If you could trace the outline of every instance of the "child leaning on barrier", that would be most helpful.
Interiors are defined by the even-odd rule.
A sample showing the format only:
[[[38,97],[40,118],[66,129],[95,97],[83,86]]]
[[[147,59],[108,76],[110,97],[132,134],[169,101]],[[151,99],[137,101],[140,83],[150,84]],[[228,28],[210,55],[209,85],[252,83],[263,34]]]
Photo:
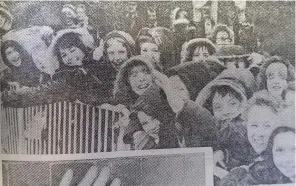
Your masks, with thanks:
[[[169,78],[171,85],[172,90],[182,98],[186,104],[182,110],[178,115],[176,122],[176,124],[180,137],[184,137],[186,146],[189,147],[211,146],[213,147],[216,140],[215,133],[214,120],[210,112],[203,108],[195,104],[191,100],[195,100],[201,90],[211,81],[215,78],[214,71],[221,73],[224,67],[215,61],[207,59],[204,63],[200,61],[196,62],[188,62],[180,64],[168,70],[166,73]],[[207,64],[214,64],[209,69]],[[203,134],[206,140],[201,140]],[[182,121],[186,119],[186,122]]]
[[[125,105],[126,107],[130,109],[131,113],[128,117],[126,126],[122,129],[124,132],[123,141],[127,144],[133,144],[135,149],[169,148],[179,147],[178,146],[177,138],[173,121],[174,121],[174,112],[170,109],[162,92],[156,85],[153,80],[153,71],[155,70],[153,64],[148,59],[141,56],[136,56],[131,58],[122,65],[116,79],[114,92],[114,96],[117,103]]]
[[[252,149],[249,143],[248,143],[246,127],[242,116],[243,109],[247,101],[252,95],[255,88],[255,81],[253,76],[250,71],[243,69],[226,69],[212,81],[202,89],[198,96],[197,95],[196,103],[211,112],[216,121],[216,126],[218,129],[218,134],[217,138],[219,143],[215,153],[218,157],[215,161],[228,170],[240,165],[248,164],[253,158],[252,154]]]

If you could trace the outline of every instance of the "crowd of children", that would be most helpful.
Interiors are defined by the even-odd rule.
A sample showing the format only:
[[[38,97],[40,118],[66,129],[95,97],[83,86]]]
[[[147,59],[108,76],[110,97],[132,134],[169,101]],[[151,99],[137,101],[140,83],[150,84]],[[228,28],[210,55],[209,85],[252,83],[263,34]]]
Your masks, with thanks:
[[[55,31],[47,26],[35,26],[18,30],[9,30],[12,20],[12,16],[3,4],[0,9],[1,31],[5,32],[1,39],[1,56],[6,68],[1,74],[2,104],[10,106],[23,106],[42,104],[63,100],[78,101],[86,104],[99,105],[106,103],[117,105],[125,109],[122,119],[118,121],[122,136],[117,140],[129,145],[134,149],[158,149],[188,147],[213,147],[216,180],[216,185],[243,185],[247,184],[251,185],[295,182],[295,143],[294,108],[295,78],[294,63],[280,56],[264,56],[257,53],[248,54],[242,46],[234,45],[233,31],[225,25],[217,25],[208,37],[196,38],[199,34],[191,34],[196,28],[190,30],[192,24],[187,18],[186,11],[178,9],[172,28],[158,27],[140,29],[134,39],[127,30],[123,31],[116,30],[109,32],[99,43],[94,29],[89,25],[84,6],[75,7],[67,3],[62,10],[67,21],[61,30]],[[180,29],[185,26],[187,30],[185,40]]]

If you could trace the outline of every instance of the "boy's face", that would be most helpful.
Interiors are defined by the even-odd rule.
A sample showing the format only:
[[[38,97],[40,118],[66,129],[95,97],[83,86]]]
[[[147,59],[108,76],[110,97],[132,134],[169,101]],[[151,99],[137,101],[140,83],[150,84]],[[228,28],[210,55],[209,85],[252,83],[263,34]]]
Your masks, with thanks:
[[[5,50],[5,54],[7,59],[9,63],[16,67],[19,67],[20,66],[22,61],[21,58],[20,53],[13,47],[9,47]]]
[[[107,52],[108,58],[111,63],[115,69],[119,70],[120,66],[128,59],[128,54],[127,50],[125,46],[122,45],[124,44],[116,39],[112,38],[107,41],[107,45],[110,46],[107,48]]]
[[[83,60],[85,56],[84,52],[81,49],[74,46],[69,47],[71,48],[64,48],[66,49],[60,48],[60,52],[63,63],[68,66],[81,66],[83,64]]]
[[[231,39],[229,35],[226,31],[221,31],[217,33],[216,36],[216,44],[219,45],[230,45],[232,41],[231,40]]]
[[[155,62],[159,64],[160,62],[160,52],[157,45],[153,43],[149,43],[145,42],[147,43],[142,43],[141,46],[141,55],[143,55],[153,59]]]
[[[209,56],[209,52],[207,47],[205,46],[199,46],[194,50],[193,54],[192,61],[198,62],[198,61],[207,59]]]
[[[266,70],[267,84],[267,89],[270,94],[275,97],[277,97],[281,96],[283,92],[287,87],[287,68],[284,64],[280,63],[273,63],[269,65]]]
[[[6,17],[0,12],[0,28],[4,28],[3,27],[6,21]]]
[[[281,133],[274,137],[272,152],[273,156],[273,160],[275,165],[286,177],[291,178],[295,181],[295,133],[291,132],[284,132],[286,133]]]
[[[142,95],[152,84],[152,75],[151,73],[146,66],[142,65],[139,65],[132,68],[129,74],[129,82],[132,90],[138,95]]]
[[[156,119],[151,117],[152,116],[149,116],[143,112],[141,111],[138,112],[138,117],[143,128],[145,132],[151,136],[151,137],[158,138],[158,134],[160,127],[160,121]]]
[[[224,121],[231,120],[235,118],[239,115],[241,114],[242,110],[241,106],[242,104],[240,101],[233,96],[228,93],[224,97],[223,96],[216,92],[214,96],[212,106],[213,104],[213,113],[216,119],[217,119],[220,121]]]
[[[173,87],[173,90],[184,100],[188,100],[190,99],[190,95],[188,90],[186,86],[178,75],[173,76],[169,77],[169,78],[172,83],[171,83]]]
[[[256,105],[251,107],[247,115],[247,127],[248,139],[254,150],[259,154],[266,149],[269,137],[271,133],[276,127],[276,123],[274,122],[276,119],[276,115],[269,107],[263,106],[258,106]]]

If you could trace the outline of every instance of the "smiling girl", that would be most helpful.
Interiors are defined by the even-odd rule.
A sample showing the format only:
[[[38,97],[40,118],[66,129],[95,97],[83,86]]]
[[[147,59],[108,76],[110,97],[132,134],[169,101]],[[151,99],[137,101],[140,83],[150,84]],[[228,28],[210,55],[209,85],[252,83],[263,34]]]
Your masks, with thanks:
[[[5,65],[9,67],[11,71],[10,75],[5,78],[7,79],[2,81],[16,82],[18,83],[20,87],[26,86],[27,87],[37,87],[40,83],[40,77],[41,73],[36,66],[33,61],[32,56],[30,56],[26,49],[17,41],[13,40],[6,40],[8,41],[4,41],[1,47],[1,54]]]
[[[57,71],[55,75],[53,76],[53,80],[62,84],[69,88],[66,92],[74,90],[76,94],[72,94],[75,98],[85,103],[94,104],[98,104],[102,102],[109,102],[112,96],[111,89],[112,86],[108,80],[108,75],[110,75],[107,67],[103,66],[100,66],[99,62],[95,61],[92,57],[93,45],[93,40],[90,39],[90,35],[78,30],[68,29],[60,31],[52,43],[54,49],[54,53],[59,61],[60,67]]]
[[[143,28],[143,29],[139,31],[138,36],[136,40],[136,47],[138,54],[143,55],[150,58],[156,63],[156,67],[161,71],[165,70],[170,67],[174,66],[175,65],[170,63],[172,63],[171,53],[172,49],[172,33],[169,29],[162,27],[155,27],[150,29],[148,28]]]
[[[153,72],[155,68],[148,58],[141,56],[136,56],[131,58],[123,64],[117,76],[115,84],[114,95],[116,102],[125,106],[130,109],[131,113],[129,116],[129,121],[127,126],[123,129],[124,131],[123,141],[127,144],[132,144],[135,149],[142,149],[169,148],[178,147],[177,137],[175,132],[174,123],[175,113],[170,109],[162,90],[158,87],[157,87],[154,81]]]
[[[290,62],[283,58],[278,56],[274,56],[274,57],[269,58],[263,65],[257,79],[257,84],[258,82],[257,88],[260,90],[267,90],[269,94],[279,101],[281,104],[284,99],[286,92],[289,83],[293,83],[295,78],[295,72],[294,68],[290,63]]]

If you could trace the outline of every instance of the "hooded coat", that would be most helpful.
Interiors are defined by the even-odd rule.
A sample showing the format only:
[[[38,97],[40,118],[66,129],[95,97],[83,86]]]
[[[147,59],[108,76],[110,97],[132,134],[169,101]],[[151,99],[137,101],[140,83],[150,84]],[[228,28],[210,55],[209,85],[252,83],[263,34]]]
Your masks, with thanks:
[[[54,53],[57,57],[60,63],[60,67],[57,71],[55,75],[53,76],[53,80],[60,83],[65,85],[65,87],[70,87],[69,89],[70,91],[74,89],[75,94],[73,94],[74,98],[72,99],[77,99],[85,103],[96,105],[103,103],[110,102],[112,97],[112,92],[113,84],[111,75],[113,71],[105,65],[99,61],[95,61],[92,57],[92,53],[94,46],[94,41],[91,35],[83,30],[78,30],[68,29],[66,30],[62,30],[57,36],[52,44],[54,49]],[[69,34],[72,34],[73,37],[77,37],[81,41],[82,49],[85,54],[83,61],[81,66],[68,66],[62,63],[61,59],[57,54],[57,44],[60,42],[58,41]],[[66,88],[64,92],[69,92]]]
[[[125,144],[133,144],[135,149],[156,149],[161,148],[161,149],[178,147],[177,135],[175,130],[174,123],[175,114],[170,107],[167,101],[163,91],[153,84],[140,96],[136,95],[132,90],[128,82],[128,74],[132,67],[139,64],[147,67],[150,72],[154,71],[154,67],[151,62],[141,56],[136,56],[131,58],[123,64],[118,74],[115,82],[114,95],[116,103],[124,104],[129,108],[131,112],[130,116],[130,121],[128,125],[125,129],[123,140]],[[157,143],[145,132],[140,121],[138,117],[138,111],[142,111],[146,114],[156,119],[161,122],[159,133],[159,142]],[[142,138],[143,140],[135,145],[135,139],[133,139],[133,134],[138,131],[141,131]]]
[[[51,56],[51,59],[56,60],[60,63],[58,68],[48,83],[41,85],[27,93],[23,93],[9,100],[10,104],[17,106],[21,105],[25,106],[50,103],[60,101],[74,101],[77,99],[81,102],[94,105],[98,105],[111,102],[112,98],[112,92],[113,82],[109,78],[110,73],[105,66],[92,59],[92,55],[93,39],[78,29],[68,29],[59,31],[54,39],[53,39],[45,56]],[[81,42],[82,49],[85,54],[85,58],[83,60],[83,65],[79,66],[68,66],[63,64],[60,57],[57,54],[57,45],[61,38],[69,34],[74,37],[78,37]],[[21,101],[21,103],[17,102]]]
[[[106,34],[106,35],[103,39],[104,56],[107,57],[107,41],[112,38],[116,38],[117,37],[122,39],[126,42],[124,42],[127,49],[128,55],[128,57],[134,56],[136,52],[135,49],[135,42],[131,35],[123,31],[114,30]]]
[[[209,59],[204,62],[188,62],[180,64],[168,70],[167,70],[166,74],[170,77],[171,76],[178,75],[181,79],[185,85],[189,92],[191,100],[195,100],[200,91],[211,81],[219,74],[224,70],[225,70],[225,67],[220,64],[215,60],[213,60]]]
[[[242,165],[250,164],[254,159],[253,154],[253,150],[251,146],[248,141],[247,134],[247,130],[241,115],[240,115],[230,121],[216,121],[216,125],[218,128],[218,139],[219,141],[218,148],[224,151],[226,165],[229,170],[235,167]],[[240,69],[232,70],[228,69],[225,70],[206,86],[201,90],[196,100],[196,103],[201,106],[206,108],[211,112],[212,103],[213,91],[213,87],[218,86],[228,86],[238,93],[242,98],[243,102],[247,101],[253,94],[255,90],[256,86],[254,78],[250,71],[244,69]],[[251,156],[245,156],[249,154]]]
[[[1,46],[1,56],[3,61],[6,66],[10,68],[11,72],[6,80],[11,81],[17,82],[21,85],[19,86],[35,87],[44,82],[43,76],[47,75],[39,69],[37,65],[39,61],[36,61],[34,56],[37,52],[47,47],[42,37],[44,37],[44,33],[51,29],[47,27],[30,27],[30,28],[18,30],[13,30],[9,32],[3,36],[3,40]],[[21,60],[21,66],[17,67],[13,65],[9,62],[5,53],[7,48],[12,47],[19,53]]]

